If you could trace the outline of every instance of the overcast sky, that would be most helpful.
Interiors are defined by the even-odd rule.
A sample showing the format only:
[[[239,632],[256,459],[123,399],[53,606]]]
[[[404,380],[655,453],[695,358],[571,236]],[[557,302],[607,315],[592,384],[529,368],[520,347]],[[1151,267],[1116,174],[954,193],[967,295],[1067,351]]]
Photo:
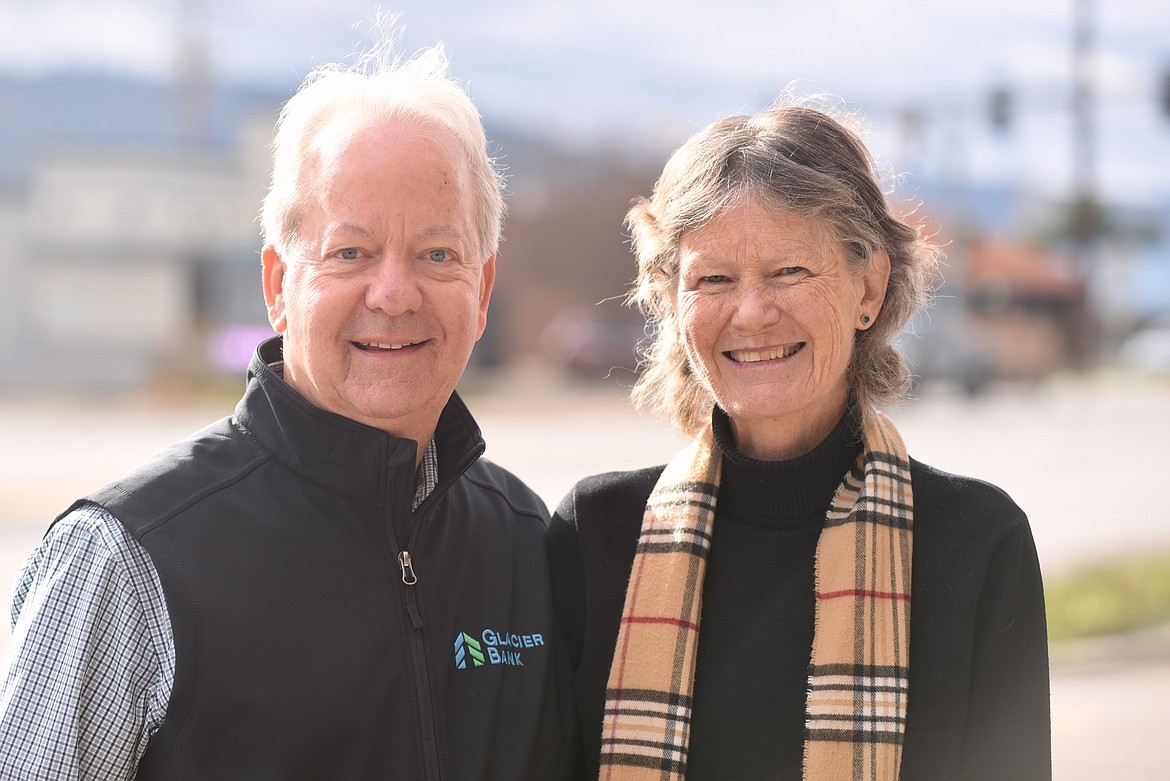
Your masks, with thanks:
[[[1071,93],[1075,4],[1090,6],[1094,33],[1093,84],[1101,97],[1099,179],[1107,197],[1139,203],[1170,194],[1170,115],[1162,114],[1157,99],[1160,74],[1170,69],[1170,0],[712,0],[569,0],[404,0],[384,7],[400,14],[406,50],[443,41],[451,54],[454,75],[465,83],[489,121],[558,133],[577,142],[601,139],[667,151],[719,115],[761,109],[787,83],[835,94],[873,119],[873,151],[911,173],[1016,182],[1040,191],[1059,192],[1071,183]],[[0,0],[0,73],[37,73],[81,68],[169,77],[182,34],[204,33],[214,70],[218,77],[291,89],[314,65],[343,59],[363,45],[375,5],[351,0]],[[1019,115],[1008,133],[994,134],[986,123],[986,95],[997,84],[1010,85],[1019,96]],[[927,121],[917,142],[903,135],[894,119],[907,107],[920,111]]]

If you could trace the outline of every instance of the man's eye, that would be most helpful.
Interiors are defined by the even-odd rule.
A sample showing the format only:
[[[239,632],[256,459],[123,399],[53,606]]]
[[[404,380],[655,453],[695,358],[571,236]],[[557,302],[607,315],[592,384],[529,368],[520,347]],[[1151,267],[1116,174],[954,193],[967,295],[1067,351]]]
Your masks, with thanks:
[[[803,267],[791,266],[793,267],[785,267],[781,269],[779,273],[783,276],[799,274],[805,270]]]
[[[700,282],[715,284],[728,281],[728,277],[726,275],[718,274],[708,275],[701,278]]]
[[[360,256],[360,251],[355,248],[346,248],[341,250],[337,253],[340,258],[344,260],[357,260]]]
[[[432,249],[426,255],[427,259],[433,262],[440,263],[447,261],[449,259],[450,255],[448,251],[443,249]]]

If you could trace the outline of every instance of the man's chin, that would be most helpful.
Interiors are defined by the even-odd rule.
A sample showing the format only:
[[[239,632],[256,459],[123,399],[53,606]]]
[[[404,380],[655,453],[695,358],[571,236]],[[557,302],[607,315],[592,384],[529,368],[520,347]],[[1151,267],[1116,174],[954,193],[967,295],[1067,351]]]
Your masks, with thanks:
[[[366,425],[383,430],[395,435],[406,435],[417,430],[433,428],[443,408],[454,390],[432,389],[428,392],[421,392],[416,388],[409,389],[401,388],[389,392],[383,387],[377,392],[353,399],[347,406],[347,411],[336,412]]]

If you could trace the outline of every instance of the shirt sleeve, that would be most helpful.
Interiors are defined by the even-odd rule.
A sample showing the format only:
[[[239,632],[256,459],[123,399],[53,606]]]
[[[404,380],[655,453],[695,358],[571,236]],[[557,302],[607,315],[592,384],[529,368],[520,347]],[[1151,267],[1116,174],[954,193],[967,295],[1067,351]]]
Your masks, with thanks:
[[[85,504],[56,523],[26,561],[14,587],[11,610],[12,638],[0,677],[0,779],[91,781],[133,778],[150,736],[164,717],[174,679],[173,637],[159,578],[145,550],[127,534],[121,524],[100,507]]]

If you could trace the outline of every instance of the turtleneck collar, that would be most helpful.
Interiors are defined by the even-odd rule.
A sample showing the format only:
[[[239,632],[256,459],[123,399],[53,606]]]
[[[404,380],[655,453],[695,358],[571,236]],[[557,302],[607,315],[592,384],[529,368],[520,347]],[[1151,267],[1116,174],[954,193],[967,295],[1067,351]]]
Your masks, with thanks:
[[[316,407],[285,382],[279,372],[283,359],[281,337],[275,337],[259,345],[249,366],[247,388],[235,411],[235,419],[283,464],[306,479],[346,495],[373,502],[389,502],[389,492],[406,491],[413,496],[417,447],[428,444],[391,436],[385,432]],[[434,439],[439,452],[439,487],[459,475],[484,452],[484,445],[479,428],[457,394],[453,393],[440,417]]]
[[[796,458],[780,461],[763,461],[746,456],[735,447],[730,420],[724,411],[715,406],[712,419],[714,438],[723,455],[723,469],[718,501],[721,509],[731,509],[760,520],[769,519],[779,522],[814,515],[822,517],[829,507],[834,493],[862,450],[860,419],[851,400],[845,413],[827,437],[811,451]]]

